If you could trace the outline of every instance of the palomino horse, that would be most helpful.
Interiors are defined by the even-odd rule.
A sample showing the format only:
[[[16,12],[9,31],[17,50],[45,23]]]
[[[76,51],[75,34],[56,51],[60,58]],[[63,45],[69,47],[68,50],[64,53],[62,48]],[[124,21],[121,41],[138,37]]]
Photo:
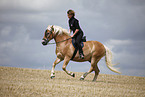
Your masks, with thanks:
[[[72,44],[72,40],[68,32],[64,29],[58,26],[53,26],[49,25],[46,30],[44,34],[44,36],[42,42],[43,45],[47,45],[47,44],[50,40],[54,39],[56,44],[56,53],[57,57],[54,63],[53,64],[51,74],[51,78],[54,78],[55,76],[55,71],[54,73],[55,66],[59,63],[64,60],[64,62],[62,68],[67,74],[73,77],[75,77],[75,74],[66,70],[66,67],[71,59],[75,50],[75,49]],[[89,71],[85,73],[81,76],[80,80],[84,80],[84,79],[87,75],[93,71],[95,71],[95,75],[93,79],[93,81],[96,81],[98,75],[100,70],[98,68],[97,64],[102,57],[105,56],[105,60],[108,68],[112,71],[118,73],[120,73],[117,69],[113,67],[112,60],[112,54],[110,50],[105,46],[99,42],[97,41],[86,41],[88,42],[84,42],[84,48],[83,46],[84,55],[84,59],[80,59],[79,57],[79,53],[77,52],[76,56],[71,60],[73,61],[80,62],[89,61],[91,63],[91,67]]]

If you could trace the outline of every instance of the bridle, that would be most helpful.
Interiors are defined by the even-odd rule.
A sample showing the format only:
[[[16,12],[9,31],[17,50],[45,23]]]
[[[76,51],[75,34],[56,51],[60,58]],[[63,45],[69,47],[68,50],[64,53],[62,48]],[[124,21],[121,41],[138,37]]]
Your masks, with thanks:
[[[47,43],[50,41],[49,38],[52,33],[52,38],[54,38],[52,32],[52,31],[51,29],[49,33],[47,33],[47,29],[45,32],[45,34],[46,40],[45,38],[41,39],[43,40]]]
[[[45,37],[48,39],[50,36],[51,34],[53,39],[54,37],[51,29],[49,33],[47,33],[47,29],[45,32]]]
[[[46,39],[42,38],[44,39],[41,39],[47,42],[51,41],[49,39],[49,38],[52,33],[52,40],[54,37],[52,32],[52,28],[48,34],[46,29],[45,34]],[[47,45],[60,43],[66,41],[70,39],[72,39],[72,37],[68,38],[68,39],[57,42],[51,43],[47,43],[49,44]]]

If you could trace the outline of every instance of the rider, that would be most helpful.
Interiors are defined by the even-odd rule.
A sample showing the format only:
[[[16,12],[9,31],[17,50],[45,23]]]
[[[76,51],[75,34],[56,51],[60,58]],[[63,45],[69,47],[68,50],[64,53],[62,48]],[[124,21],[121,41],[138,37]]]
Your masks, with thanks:
[[[67,15],[69,19],[69,25],[70,28],[69,31],[70,34],[72,30],[73,31],[73,35],[71,37],[75,39],[75,43],[77,46],[79,50],[80,58],[84,59],[84,56],[81,45],[80,44],[83,36],[83,32],[80,27],[79,25],[79,21],[73,16],[75,16],[75,12],[72,10],[68,10],[67,13]]]

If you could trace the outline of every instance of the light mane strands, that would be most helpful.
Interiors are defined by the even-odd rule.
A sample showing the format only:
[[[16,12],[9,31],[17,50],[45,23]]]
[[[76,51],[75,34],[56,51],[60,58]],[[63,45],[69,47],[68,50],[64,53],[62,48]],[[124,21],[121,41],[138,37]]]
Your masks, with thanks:
[[[60,34],[58,35],[65,33],[63,34],[70,35],[70,32],[69,34],[67,30],[62,28],[62,27],[54,25],[53,26],[54,30],[54,34]],[[48,25],[47,29],[50,31],[52,30],[52,27],[51,29],[52,25]]]

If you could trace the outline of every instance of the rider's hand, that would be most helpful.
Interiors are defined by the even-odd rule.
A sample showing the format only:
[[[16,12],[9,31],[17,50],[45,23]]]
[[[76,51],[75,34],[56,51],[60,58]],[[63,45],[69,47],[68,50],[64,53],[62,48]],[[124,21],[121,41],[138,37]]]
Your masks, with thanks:
[[[75,35],[71,35],[72,39],[74,36]]]

